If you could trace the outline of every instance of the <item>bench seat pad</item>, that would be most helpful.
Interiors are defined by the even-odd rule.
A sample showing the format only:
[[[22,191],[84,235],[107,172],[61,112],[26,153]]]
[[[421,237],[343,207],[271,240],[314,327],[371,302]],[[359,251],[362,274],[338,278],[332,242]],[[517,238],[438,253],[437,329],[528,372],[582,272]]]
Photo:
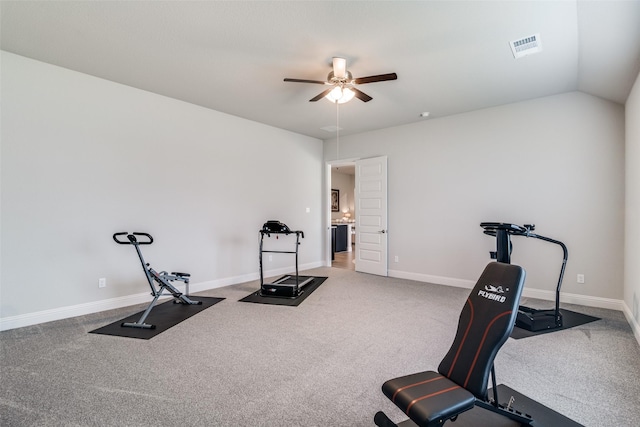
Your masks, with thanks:
[[[389,380],[382,385],[383,393],[408,415],[412,421],[421,427],[427,427],[440,426],[447,420],[474,407],[475,397],[472,393],[435,371],[426,371]]]

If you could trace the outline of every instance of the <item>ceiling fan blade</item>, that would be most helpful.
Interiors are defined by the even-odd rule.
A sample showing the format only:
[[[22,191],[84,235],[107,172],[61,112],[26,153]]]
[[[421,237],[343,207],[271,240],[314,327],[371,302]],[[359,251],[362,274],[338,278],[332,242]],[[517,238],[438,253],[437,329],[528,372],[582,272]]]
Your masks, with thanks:
[[[305,83],[322,84],[326,84],[326,82],[322,81],[313,80],[299,79],[288,78],[284,78],[284,82],[292,82]]]
[[[395,73],[390,73],[386,74],[372,76],[364,77],[354,79],[353,83],[358,84],[362,84],[376,82],[392,80],[396,80],[397,78],[397,74]]]
[[[346,77],[346,59],[337,57],[333,57],[333,76],[339,79],[342,79]]]
[[[353,87],[349,88],[354,92],[355,96],[356,97],[364,102],[368,102],[369,101],[373,98],[363,92]]]
[[[309,100],[309,102],[315,102],[323,98],[333,90],[333,87],[324,91],[315,97]]]

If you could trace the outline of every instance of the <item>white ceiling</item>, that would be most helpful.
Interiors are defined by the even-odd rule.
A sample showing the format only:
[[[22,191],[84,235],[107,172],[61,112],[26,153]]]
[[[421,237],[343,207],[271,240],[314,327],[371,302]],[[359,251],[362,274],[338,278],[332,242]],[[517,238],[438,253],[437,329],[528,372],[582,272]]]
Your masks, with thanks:
[[[612,1],[328,1],[76,1],[0,1],[1,25],[1,46],[3,50],[252,120],[322,139],[335,138],[335,133],[321,128],[336,125],[336,107],[327,101],[307,102],[325,88],[320,85],[282,82],[284,77],[326,80],[333,55],[347,58],[347,69],[356,77],[396,72],[399,80],[360,85],[360,89],[374,98],[366,104],[356,99],[339,107],[340,136],[424,120],[418,114],[427,110],[433,118],[575,90],[578,90],[623,104],[640,70],[640,0]],[[540,32],[543,52],[514,60],[508,42]]]

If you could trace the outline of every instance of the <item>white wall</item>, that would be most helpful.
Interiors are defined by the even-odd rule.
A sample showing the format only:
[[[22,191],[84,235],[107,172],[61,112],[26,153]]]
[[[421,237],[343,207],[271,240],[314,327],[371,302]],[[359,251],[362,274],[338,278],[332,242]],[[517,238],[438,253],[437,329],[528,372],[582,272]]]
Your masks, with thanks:
[[[306,233],[300,249],[300,265],[307,268],[322,264],[322,145],[321,141],[11,54],[2,51],[1,276],[0,288],[2,328],[8,328],[134,302],[130,296],[141,296],[140,302],[149,300],[148,288],[133,247],[114,244],[111,235],[119,231],[143,231],[151,233],[157,242],[143,248],[144,256],[158,270],[191,272],[195,290],[258,278],[258,230],[267,219],[278,219]],[[276,259],[265,268],[274,271],[293,267],[292,259]],[[97,288],[100,277],[107,278],[107,288]]]
[[[634,330],[636,338],[640,343],[640,73],[626,102],[626,152],[625,156],[626,164],[625,170],[626,174],[625,186],[626,194],[625,233],[625,257],[624,292],[625,312]]]
[[[156,238],[154,245],[143,248],[146,258],[158,269],[185,270],[193,273],[194,290],[257,278],[257,230],[266,219],[280,219],[293,228],[305,230],[300,266],[321,265],[324,160],[321,141],[2,52],[0,328],[8,328],[149,299],[144,279],[132,248],[117,245],[110,239],[113,231],[149,231]],[[638,321],[638,295],[640,294],[636,261],[640,257],[639,238],[626,238],[626,272],[623,275],[624,111],[622,107],[578,92],[341,138],[341,157],[345,159],[389,155],[389,256],[399,255],[400,263],[390,263],[391,275],[445,283],[475,280],[495,242],[481,233],[480,221],[535,222],[539,233],[564,241],[569,247],[570,257],[563,289],[566,293],[594,299],[594,306],[622,299]],[[545,242],[514,238],[513,261],[528,269],[527,289],[553,291],[559,270],[560,250]],[[640,105],[637,82],[627,104],[627,236],[638,236],[640,141],[637,119]],[[288,262],[275,259],[267,269],[286,269]],[[325,141],[325,153],[335,153],[335,141]],[[97,278],[107,277],[107,288],[98,289]],[[586,274],[583,286],[575,282],[576,273]]]
[[[623,296],[624,110],[622,106],[578,92],[573,92],[534,100],[340,138],[340,155],[349,159],[388,155],[389,221],[389,259],[399,256],[400,263],[389,262],[390,275],[447,284],[474,283],[485,264],[490,261],[488,252],[495,249],[495,239],[483,234],[479,224],[484,221],[536,224],[536,233],[562,241],[569,247],[569,258],[563,288],[566,300],[572,300],[572,293],[581,296],[576,302],[619,308]],[[512,262],[521,264],[527,271],[526,295],[553,298],[562,259],[561,247],[538,240],[515,237]],[[325,161],[335,152],[335,140],[325,141]],[[585,274],[586,284],[575,283],[577,273]]]

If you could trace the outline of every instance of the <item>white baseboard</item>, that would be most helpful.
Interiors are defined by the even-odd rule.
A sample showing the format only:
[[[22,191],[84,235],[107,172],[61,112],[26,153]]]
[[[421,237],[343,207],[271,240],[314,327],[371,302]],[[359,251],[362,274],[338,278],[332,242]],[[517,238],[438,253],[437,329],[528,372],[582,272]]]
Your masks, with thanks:
[[[460,279],[440,276],[428,275],[419,273],[415,273],[393,270],[389,270],[388,273],[389,277],[399,278],[435,284],[471,289],[475,286],[476,282],[471,280]]]
[[[150,302],[150,297],[148,292],[70,306],[13,316],[0,318],[0,331],[8,330],[22,327],[125,307]],[[574,294],[561,293],[561,302],[623,311],[640,343],[640,327],[622,300],[618,300]],[[392,270],[387,273],[392,277],[436,284],[471,289],[475,285],[475,281],[469,280]],[[190,293],[198,292],[253,281],[259,279],[259,272],[190,284]],[[549,291],[525,288],[522,296],[551,301],[555,301],[555,292]],[[286,267],[263,272],[266,278],[284,274],[291,273],[291,267]],[[302,271],[324,266],[323,261],[301,265],[298,270]],[[178,286],[179,290],[184,291],[184,286]]]
[[[0,318],[0,331],[2,331],[54,321],[114,309],[140,304],[149,303],[151,299],[148,291],[142,293],[81,304],[19,315]],[[199,292],[231,285],[253,281],[259,279],[259,272],[192,284],[190,284],[190,293]],[[266,278],[293,272],[291,267],[286,267],[263,272]],[[322,261],[299,266],[300,272],[306,270],[323,266]],[[176,287],[184,293],[184,285],[179,283]],[[170,298],[168,296],[160,299]]]
[[[631,310],[627,305],[623,303],[623,308],[622,310],[630,326],[639,345],[640,345],[640,323],[635,319]]]
[[[150,302],[150,296],[148,292],[138,294],[81,304],[19,315],[0,318],[0,331],[2,331],[58,320],[114,309]]]
[[[619,311],[623,311],[623,300],[619,300],[607,298],[560,292],[560,302],[570,304],[609,309]],[[538,289],[527,289],[526,286],[523,292],[523,297],[539,299],[549,301],[555,301],[555,291],[542,290]]]
[[[469,280],[407,272],[392,270],[388,270],[389,277],[399,278],[442,285],[471,289],[475,286],[475,281]],[[623,301],[619,300],[566,293],[561,292],[560,301],[565,303],[623,311]],[[555,291],[524,288],[522,296],[526,298],[533,298],[550,301],[555,301]]]

